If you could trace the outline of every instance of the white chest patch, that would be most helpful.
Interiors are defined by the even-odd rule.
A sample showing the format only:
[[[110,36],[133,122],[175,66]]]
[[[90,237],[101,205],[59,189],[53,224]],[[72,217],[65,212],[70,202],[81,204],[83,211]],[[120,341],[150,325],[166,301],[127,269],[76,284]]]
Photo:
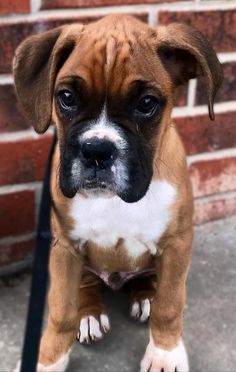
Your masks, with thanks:
[[[116,196],[109,198],[97,197],[99,198],[89,198],[85,199],[78,194],[73,198],[70,214],[75,221],[75,225],[70,235],[73,240],[81,239],[84,241],[92,241],[102,248],[111,248],[117,243],[118,239],[123,238],[125,246],[130,257],[136,258],[147,250],[151,251],[152,255],[156,253],[155,246],[161,236],[164,232],[170,220],[170,208],[174,201],[176,192],[173,186],[164,181],[153,181],[150,186],[145,196],[139,201],[135,203],[126,203]]]

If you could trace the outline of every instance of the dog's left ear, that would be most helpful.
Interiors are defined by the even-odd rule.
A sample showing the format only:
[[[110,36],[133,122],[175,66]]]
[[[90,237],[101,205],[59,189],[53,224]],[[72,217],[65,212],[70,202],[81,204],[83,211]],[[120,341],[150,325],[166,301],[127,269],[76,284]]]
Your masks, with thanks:
[[[206,93],[208,102],[209,115],[212,121],[214,118],[214,113],[213,106],[215,95],[222,82],[223,76],[222,68],[215,52],[207,40],[199,31],[192,27],[185,24],[177,23],[173,23],[168,26],[160,26],[157,30],[158,41],[157,52],[165,68],[172,78],[175,86],[180,85],[191,79],[202,75],[204,77]]]

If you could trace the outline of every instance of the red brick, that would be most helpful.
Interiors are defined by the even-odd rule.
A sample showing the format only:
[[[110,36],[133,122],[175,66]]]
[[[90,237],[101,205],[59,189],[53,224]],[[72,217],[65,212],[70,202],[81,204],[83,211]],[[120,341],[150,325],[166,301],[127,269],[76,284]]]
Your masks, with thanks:
[[[43,177],[46,161],[48,157],[52,137],[49,135],[46,136],[37,138],[38,139],[30,139],[22,140],[14,142],[4,142],[0,143],[1,154],[0,161],[0,185],[16,184],[41,180]]]
[[[0,14],[19,13],[29,13],[30,11],[30,0],[2,0],[0,3]]]
[[[190,117],[177,118],[174,120],[185,146],[188,155],[204,152],[212,151],[227,148],[236,147],[236,127],[235,122],[236,112],[228,112],[226,113],[217,114],[213,123],[209,118],[208,115],[202,115]]]
[[[236,196],[230,197],[224,195],[220,195],[216,198],[212,199],[200,200],[195,203],[194,223],[198,225],[211,221],[221,219],[235,215],[236,215]]]
[[[29,124],[21,112],[15,93],[14,87],[9,84],[4,85],[0,85],[0,133],[17,131],[27,129],[29,128]]]
[[[32,257],[32,253],[34,248],[35,242],[34,240],[27,240],[27,241],[11,243],[0,243],[0,266],[2,266],[6,265],[26,259],[30,257]]]
[[[4,237],[18,235],[30,232],[34,230],[35,226],[35,208],[34,191],[23,191],[14,193],[0,195],[0,206],[1,204],[0,213],[0,237]]]
[[[209,40],[217,51],[226,52],[234,51],[236,48],[236,10],[234,9],[232,10],[224,10],[202,11],[191,12],[185,11],[169,12],[171,11],[160,11],[158,19],[159,24],[168,24],[172,22],[184,22],[192,25],[199,29]]]
[[[145,4],[161,3],[164,1],[162,0],[42,0],[41,10],[42,9],[48,9],[67,8],[88,7],[113,5],[115,6],[119,5],[136,4],[142,4],[147,3]],[[182,1],[180,0],[165,0],[165,2]]]
[[[188,89],[187,85],[183,85],[185,86],[180,86],[176,89],[174,101],[174,106],[177,107],[181,107],[186,106],[187,102],[187,97]]]
[[[232,63],[227,63],[223,64],[224,78],[223,82],[219,90],[216,95],[215,102],[223,102],[227,101],[236,100],[236,88],[235,90],[236,82],[236,62],[230,62]],[[203,78],[198,80],[197,89],[196,100],[195,104],[197,105],[201,105],[206,103],[206,97]]]
[[[0,57],[0,73],[9,73],[11,69],[12,60],[14,55],[14,52],[18,45],[27,37],[34,34],[40,33],[61,25],[73,23],[83,23],[85,24],[96,20],[102,17],[87,16],[85,17],[74,16],[76,17],[53,18],[47,19],[39,19],[36,21],[27,20],[21,21],[17,21],[13,23],[7,24],[0,24],[0,48],[1,52]],[[140,14],[135,14],[136,17],[144,21],[147,21],[147,14],[143,12],[138,13]]]
[[[214,159],[212,160],[198,161],[190,165],[190,174],[193,187],[194,196],[199,197],[206,196],[218,193],[236,190],[236,157],[228,157],[230,158]]]

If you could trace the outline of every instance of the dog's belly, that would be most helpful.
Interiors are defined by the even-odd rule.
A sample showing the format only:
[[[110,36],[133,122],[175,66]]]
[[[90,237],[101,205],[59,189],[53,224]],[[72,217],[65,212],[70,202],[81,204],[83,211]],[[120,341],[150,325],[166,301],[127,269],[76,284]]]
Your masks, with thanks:
[[[129,256],[135,259],[147,251],[155,254],[158,241],[165,231],[170,220],[170,210],[175,198],[175,191],[174,187],[165,181],[152,181],[146,195],[139,201],[135,203],[126,203],[116,196],[109,198],[97,197],[99,198],[84,198],[77,194],[73,199],[71,207],[70,214],[74,221],[74,226],[70,233],[70,237],[74,240],[80,240],[84,242],[92,242],[102,249],[110,249],[116,246],[121,240]]]

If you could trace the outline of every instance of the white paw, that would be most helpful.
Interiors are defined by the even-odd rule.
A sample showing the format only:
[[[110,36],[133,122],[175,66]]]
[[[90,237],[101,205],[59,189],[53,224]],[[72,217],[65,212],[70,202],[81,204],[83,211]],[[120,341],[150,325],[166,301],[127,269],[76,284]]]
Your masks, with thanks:
[[[91,341],[95,341],[101,339],[103,336],[103,334],[108,332],[110,328],[109,317],[105,314],[101,314],[99,320],[98,320],[93,316],[87,316],[81,319],[80,324],[80,329],[77,338],[80,343],[85,343],[89,344]]]
[[[37,372],[64,372],[66,369],[69,363],[69,357],[71,349],[70,351],[69,349],[68,353],[64,354],[54,363],[46,366],[40,363],[37,364]]]
[[[131,310],[131,317],[142,322],[143,322],[147,321],[150,315],[150,301],[149,299],[145,299],[143,300],[134,302],[132,305]]]
[[[185,347],[182,341],[180,341],[177,347],[171,350],[167,350],[160,348],[156,347],[153,342],[151,337],[148,345],[143,359],[141,362],[141,372],[188,372],[189,370],[187,353],[186,352]]]
[[[46,366],[40,363],[37,364],[37,372],[64,372],[66,369],[69,363],[69,357],[71,349],[67,352],[69,353],[63,354],[55,363]]]
[[[63,354],[55,363],[46,366],[40,363],[37,364],[37,367],[36,372],[64,372],[66,369],[68,365],[69,361],[69,357],[71,350],[71,348],[67,353]],[[21,361],[18,361],[17,365],[13,372],[20,372],[21,366]]]

